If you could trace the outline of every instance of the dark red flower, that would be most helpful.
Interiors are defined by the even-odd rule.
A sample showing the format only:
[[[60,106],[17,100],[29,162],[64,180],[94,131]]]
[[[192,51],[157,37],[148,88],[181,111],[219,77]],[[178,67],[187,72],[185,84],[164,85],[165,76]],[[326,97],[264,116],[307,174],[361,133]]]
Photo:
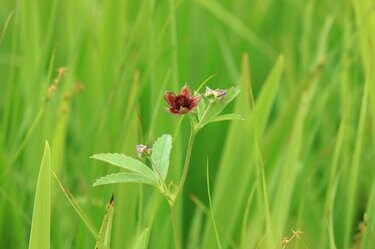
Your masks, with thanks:
[[[169,106],[168,111],[171,113],[179,115],[188,113],[189,112],[193,110],[198,104],[201,97],[199,96],[191,96],[191,92],[188,86],[184,86],[181,90],[181,91],[179,95],[175,95],[174,93],[170,92],[165,92],[164,97]]]

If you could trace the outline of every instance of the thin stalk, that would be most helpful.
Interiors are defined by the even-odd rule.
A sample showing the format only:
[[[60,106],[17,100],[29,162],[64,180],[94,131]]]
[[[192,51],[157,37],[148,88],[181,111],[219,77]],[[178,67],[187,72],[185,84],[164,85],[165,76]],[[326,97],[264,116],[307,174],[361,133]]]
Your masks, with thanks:
[[[209,200],[210,212],[213,224],[214,229],[217,242],[218,246],[219,249],[222,249],[222,247],[220,239],[218,232],[216,223],[213,211],[211,196],[209,175],[208,158],[207,161],[207,166],[206,170],[207,178],[206,177],[207,185],[208,198]]]
[[[168,189],[162,176],[157,166],[151,156],[146,157],[148,158],[148,159],[151,163],[153,168],[157,173],[160,179],[160,183],[161,183],[165,191],[169,190]]]
[[[184,166],[182,175],[181,180],[176,193],[174,197],[172,205],[175,203],[179,195],[182,190],[185,183],[189,166],[191,155],[193,145],[196,133],[196,130],[194,129],[194,125],[192,120],[191,123],[191,130],[189,139],[188,146],[186,154]]]
[[[13,164],[20,154],[30,138],[33,132],[43,115],[45,110],[44,105],[39,111],[32,123],[26,134],[25,138],[24,138],[14,154],[11,160],[10,159],[10,164]]]
[[[189,119],[191,124],[191,128],[189,140],[185,159],[183,171],[180,183],[177,190],[175,194],[172,198],[168,198],[168,192],[166,196],[167,197],[170,208],[171,217],[172,221],[176,249],[180,249],[180,243],[178,231],[177,220],[175,208],[175,204],[177,199],[181,192],[185,183],[189,166],[192,150],[193,145],[195,136],[198,130],[196,130],[195,125],[193,118],[193,117],[189,116]]]
[[[173,226],[173,230],[175,243],[176,249],[180,249],[181,247],[180,248],[180,243],[178,231],[177,222],[176,216],[175,207],[174,205],[170,205],[171,215],[172,222]]]

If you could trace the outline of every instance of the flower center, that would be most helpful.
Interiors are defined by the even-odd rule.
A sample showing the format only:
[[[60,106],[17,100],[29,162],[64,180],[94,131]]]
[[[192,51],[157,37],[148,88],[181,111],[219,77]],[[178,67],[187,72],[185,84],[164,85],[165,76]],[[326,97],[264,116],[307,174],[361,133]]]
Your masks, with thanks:
[[[182,107],[189,108],[190,102],[189,104],[189,99],[182,95],[177,95],[175,101],[176,109],[180,109]]]

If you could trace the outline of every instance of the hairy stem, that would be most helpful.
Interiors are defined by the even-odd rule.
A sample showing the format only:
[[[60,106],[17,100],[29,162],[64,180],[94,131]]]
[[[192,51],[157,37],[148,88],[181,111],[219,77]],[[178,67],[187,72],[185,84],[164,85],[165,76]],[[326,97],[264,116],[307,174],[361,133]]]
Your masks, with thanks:
[[[172,205],[174,205],[184,186],[186,179],[188,171],[191,155],[193,145],[196,132],[192,123],[190,135],[187,149],[184,166],[182,175],[181,180],[176,193],[174,197],[174,201],[173,201]]]

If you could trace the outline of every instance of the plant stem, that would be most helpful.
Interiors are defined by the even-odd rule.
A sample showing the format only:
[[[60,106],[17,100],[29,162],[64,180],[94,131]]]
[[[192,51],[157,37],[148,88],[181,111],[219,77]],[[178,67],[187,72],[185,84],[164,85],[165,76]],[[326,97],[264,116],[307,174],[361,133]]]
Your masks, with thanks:
[[[178,231],[177,225],[177,221],[176,216],[175,207],[174,205],[170,205],[171,212],[171,216],[173,228],[174,237],[176,249],[180,249],[180,243]]]
[[[176,249],[180,249],[180,243],[178,231],[177,220],[175,208],[175,204],[177,199],[181,192],[184,186],[186,179],[189,166],[192,150],[193,145],[195,136],[197,132],[193,118],[193,117],[189,116],[191,127],[190,135],[186,154],[183,171],[180,183],[176,192],[174,196],[172,194],[172,198],[168,198],[170,196],[166,195],[170,208],[171,212],[171,216],[173,227],[174,237],[176,248]]]
[[[191,125],[191,130],[189,139],[188,146],[186,154],[184,166],[182,175],[181,180],[176,193],[174,197],[174,201],[173,201],[172,205],[174,205],[184,186],[186,179],[190,161],[193,144],[196,133],[193,123]]]
[[[168,191],[168,189],[163,178],[163,177],[160,172],[157,166],[151,156],[147,156],[148,159],[151,163],[153,168],[157,173],[160,179],[159,179],[162,186],[163,186],[164,190],[164,191]]]

